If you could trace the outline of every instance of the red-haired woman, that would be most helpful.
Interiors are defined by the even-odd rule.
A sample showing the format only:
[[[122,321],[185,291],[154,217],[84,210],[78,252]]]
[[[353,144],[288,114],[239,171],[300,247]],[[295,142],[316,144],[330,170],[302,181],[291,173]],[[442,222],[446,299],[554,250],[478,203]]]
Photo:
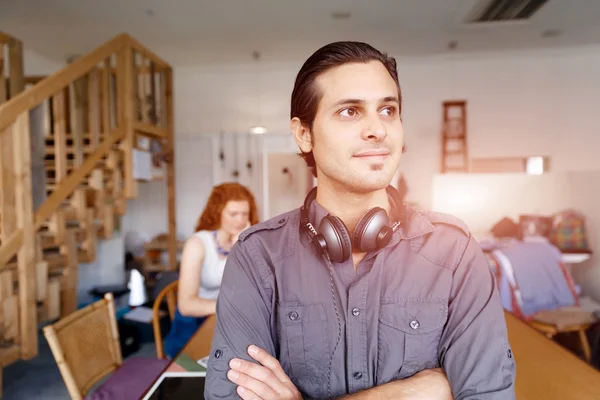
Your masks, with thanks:
[[[206,205],[197,223],[195,234],[188,239],[183,250],[180,267],[177,311],[172,326],[164,342],[164,350],[169,358],[175,357],[208,316],[216,312],[216,304],[227,255],[241,232],[258,221],[257,205],[252,194],[246,187],[236,183],[224,183],[213,188]]]

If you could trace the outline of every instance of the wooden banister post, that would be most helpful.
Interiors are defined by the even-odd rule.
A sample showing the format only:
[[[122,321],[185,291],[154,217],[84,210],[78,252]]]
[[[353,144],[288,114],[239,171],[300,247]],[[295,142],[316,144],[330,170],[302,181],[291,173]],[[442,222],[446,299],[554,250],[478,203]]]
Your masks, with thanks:
[[[36,356],[38,352],[37,319],[35,283],[36,283],[36,230],[34,226],[34,218],[32,194],[31,159],[31,153],[29,127],[29,112],[24,112],[17,119],[13,127],[13,132],[15,184],[14,188],[16,204],[15,209],[18,229],[22,229],[23,235],[22,244],[17,254],[18,268],[20,323],[20,337],[21,355],[23,359],[30,359]]]
[[[25,87],[23,60],[22,42],[15,39],[11,39],[8,44],[9,54],[9,70],[10,78],[9,82],[10,98],[14,97],[23,91]]]
[[[8,96],[6,92],[6,81],[4,68],[5,60],[4,42],[0,39],[0,105],[7,100]]]
[[[173,96],[173,80],[172,69],[168,68],[165,72],[165,82],[166,98],[167,138],[167,158],[166,162],[167,174],[167,195],[168,199],[167,203],[168,209],[168,230],[169,269],[176,270],[178,248],[177,243],[176,210],[175,173],[175,152],[174,129]]]
[[[125,137],[122,144],[122,148],[124,153],[124,190],[126,198],[133,198],[137,196],[137,183],[133,176],[133,163],[134,131],[133,127],[134,121],[134,99],[133,82],[134,76],[133,53],[132,48],[128,42],[118,55],[117,64],[117,77],[118,87],[117,91],[118,101],[118,126],[124,128]]]

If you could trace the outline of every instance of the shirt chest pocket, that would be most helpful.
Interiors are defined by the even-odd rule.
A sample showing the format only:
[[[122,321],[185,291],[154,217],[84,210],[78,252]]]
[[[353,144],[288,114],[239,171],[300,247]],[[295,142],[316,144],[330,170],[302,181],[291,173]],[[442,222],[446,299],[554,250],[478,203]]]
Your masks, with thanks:
[[[317,397],[322,396],[324,393],[313,393],[326,386],[326,377],[329,358],[331,354],[326,309],[323,304],[299,305],[296,302],[280,305],[279,309],[280,341],[280,361],[284,370],[301,392]]]
[[[397,379],[408,377],[419,371],[439,366],[438,355],[438,348],[448,311],[446,302],[442,300],[429,302],[417,301],[406,301],[382,305],[380,310],[378,336],[377,384],[382,384]]]

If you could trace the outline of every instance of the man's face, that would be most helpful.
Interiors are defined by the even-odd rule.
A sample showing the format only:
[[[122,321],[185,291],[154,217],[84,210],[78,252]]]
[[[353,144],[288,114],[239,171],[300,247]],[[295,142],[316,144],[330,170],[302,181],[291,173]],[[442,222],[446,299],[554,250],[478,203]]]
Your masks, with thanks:
[[[318,77],[316,82],[322,95],[311,131],[312,141],[299,140],[296,134],[298,144],[304,152],[313,151],[319,181],[327,180],[340,184],[347,189],[356,192],[366,192],[382,189],[389,185],[398,168],[402,152],[403,136],[403,129],[399,113],[399,96],[396,84],[382,63],[375,61],[367,63],[358,63],[346,64],[329,70]]]

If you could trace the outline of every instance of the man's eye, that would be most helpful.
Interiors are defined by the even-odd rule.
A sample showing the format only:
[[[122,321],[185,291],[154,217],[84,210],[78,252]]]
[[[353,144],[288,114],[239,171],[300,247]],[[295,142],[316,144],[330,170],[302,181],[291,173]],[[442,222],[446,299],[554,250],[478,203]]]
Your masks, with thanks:
[[[382,109],[382,113],[386,114],[388,116],[394,116],[396,112],[395,107],[389,106],[390,107],[385,107]]]
[[[347,117],[353,117],[357,115],[357,110],[353,108],[347,108],[342,110],[341,110],[339,114],[342,116]]]

